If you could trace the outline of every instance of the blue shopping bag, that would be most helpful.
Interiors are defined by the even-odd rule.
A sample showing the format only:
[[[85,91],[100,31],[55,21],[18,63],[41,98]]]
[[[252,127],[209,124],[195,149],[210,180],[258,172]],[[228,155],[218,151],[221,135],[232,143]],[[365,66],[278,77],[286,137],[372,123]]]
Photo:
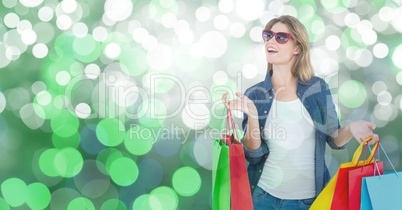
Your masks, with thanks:
[[[398,210],[402,209],[402,172],[391,172],[383,175],[378,176],[366,177],[362,179],[361,198],[361,210],[368,210],[372,209],[375,210]]]
[[[361,194],[361,204],[360,206],[361,210],[402,210],[402,171],[397,172],[386,154],[380,143],[380,146],[384,152],[394,171],[392,172],[386,172],[382,175],[373,176],[369,177],[365,177],[362,179]]]

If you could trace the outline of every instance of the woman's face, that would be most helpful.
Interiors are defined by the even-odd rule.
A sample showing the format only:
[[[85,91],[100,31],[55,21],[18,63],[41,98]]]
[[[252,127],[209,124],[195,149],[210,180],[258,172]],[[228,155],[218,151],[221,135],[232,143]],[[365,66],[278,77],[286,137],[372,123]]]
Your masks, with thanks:
[[[266,59],[268,63],[275,65],[279,65],[283,64],[287,65],[289,64],[293,65],[294,60],[295,56],[299,53],[299,48],[295,43],[294,39],[289,39],[286,43],[282,44],[278,43],[275,38],[275,36],[269,40],[264,42],[265,43],[265,47]],[[275,24],[272,26],[271,31],[276,32],[274,33],[283,32],[290,33],[288,27],[284,24],[279,22]]]

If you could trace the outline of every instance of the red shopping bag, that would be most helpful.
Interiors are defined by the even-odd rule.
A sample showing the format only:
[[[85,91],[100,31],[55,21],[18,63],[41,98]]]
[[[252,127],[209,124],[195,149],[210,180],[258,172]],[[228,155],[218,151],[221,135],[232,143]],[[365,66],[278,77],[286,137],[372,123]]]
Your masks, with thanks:
[[[226,122],[227,134],[223,136],[222,140],[225,144],[229,146],[229,154],[230,176],[230,190],[231,198],[230,196],[231,204],[231,210],[252,210],[253,208],[251,192],[249,182],[244,152],[243,145],[238,141],[236,137],[237,137],[233,118],[230,110],[228,108]],[[233,133],[229,136],[230,121],[232,125]]]
[[[378,161],[378,162],[370,164],[366,166],[355,169],[352,169],[349,173],[349,206],[348,210],[360,210],[361,196],[361,192],[362,178],[365,177],[373,176],[375,171],[376,171],[375,167],[379,167],[378,168],[381,174],[383,174],[383,163],[382,161]],[[377,164],[377,166],[374,165]]]
[[[331,206],[331,210],[360,210],[360,201],[361,183],[363,177],[374,176],[375,166],[373,162],[373,158],[378,149],[378,141],[374,146],[374,147],[368,159],[360,166],[358,166],[356,161],[356,166],[344,168],[340,168],[338,172],[338,178],[336,184],[332,202]],[[379,166],[381,174],[383,170],[382,167],[382,162],[375,163]],[[361,158],[353,156],[354,160]],[[357,155],[361,156],[361,153]]]

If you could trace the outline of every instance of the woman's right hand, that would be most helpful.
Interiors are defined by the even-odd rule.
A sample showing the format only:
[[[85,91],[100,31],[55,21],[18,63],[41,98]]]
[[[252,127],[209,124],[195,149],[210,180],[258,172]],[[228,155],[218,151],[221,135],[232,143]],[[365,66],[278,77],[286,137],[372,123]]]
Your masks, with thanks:
[[[258,114],[257,109],[253,101],[251,100],[246,96],[238,92],[235,93],[238,98],[238,99],[231,100],[227,100],[227,93],[228,95],[227,91],[226,93],[222,95],[222,101],[226,108],[233,110],[238,110],[246,114],[250,117],[251,116],[256,116],[257,118]]]

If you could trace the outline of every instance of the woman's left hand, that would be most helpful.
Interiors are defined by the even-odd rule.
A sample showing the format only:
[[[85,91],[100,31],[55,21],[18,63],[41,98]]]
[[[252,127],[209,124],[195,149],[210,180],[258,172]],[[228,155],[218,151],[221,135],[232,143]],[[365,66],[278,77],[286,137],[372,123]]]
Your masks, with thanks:
[[[349,129],[352,134],[356,140],[360,143],[365,139],[369,137],[372,137],[372,140],[369,141],[369,145],[370,143],[371,145],[378,141],[379,139],[378,135],[374,134],[372,130],[374,130],[376,126],[373,123],[365,121],[359,120],[361,121],[355,121],[349,124]]]

